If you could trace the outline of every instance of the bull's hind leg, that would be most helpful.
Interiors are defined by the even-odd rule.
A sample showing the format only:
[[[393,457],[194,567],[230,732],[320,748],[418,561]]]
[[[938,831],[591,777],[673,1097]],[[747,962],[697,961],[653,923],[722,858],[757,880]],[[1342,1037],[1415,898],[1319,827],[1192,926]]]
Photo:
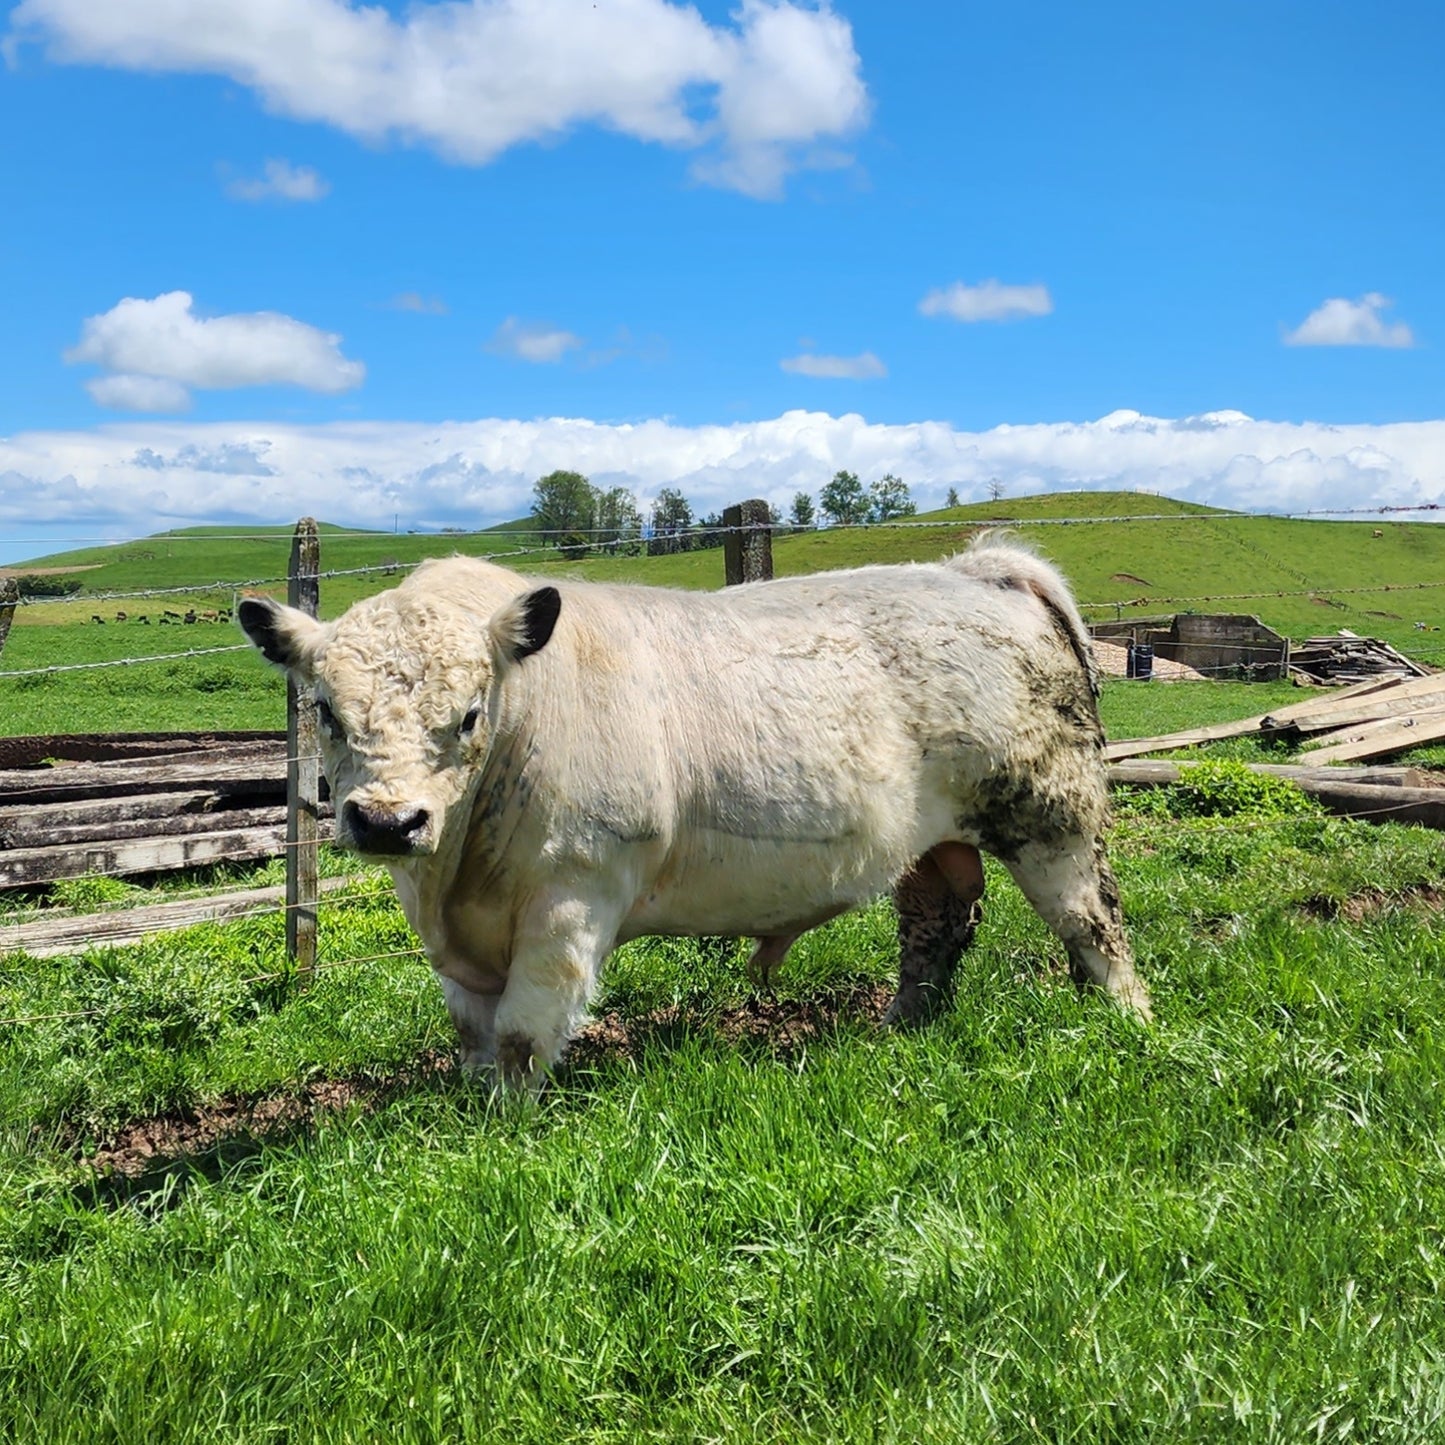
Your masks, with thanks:
[[[1152,1018],[1148,992],[1136,974],[1121,911],[1118,890],[1100,840],[1076,834],[1057,842],[1024,844],[1006,864],[1029,902],[1066,946],[1072,979],[1081,989],[1092,984],[1106,990],[1120,1005],[1131,1010],[1146,1022]]]
[[[944,843],[926,853],[894,888],[900,950],[900,980],[898,990],[884,1021],[891,1024],[920,1024],[937,1015],[951,999],[954,972],[960,956],[971,945],[980,914],[985,881],[977,849],[956,843]]]

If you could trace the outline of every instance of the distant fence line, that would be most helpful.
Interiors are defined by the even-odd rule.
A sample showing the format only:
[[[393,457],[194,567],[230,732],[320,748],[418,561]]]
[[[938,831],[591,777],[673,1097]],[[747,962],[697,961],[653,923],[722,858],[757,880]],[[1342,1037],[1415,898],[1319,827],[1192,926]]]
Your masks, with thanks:
[[[261,978],[307,977],[318,969],[368,962],[374,959],[318,959],[318,909],[323,890],[319,877],[320,771],[314,700],[309,691],[288,683],[287,738],[283,760],[285,769],[285,839],[277,839],[271,852],[284,856],[286,868],[284,912],[289,972],[257,976]],[[177,591],[223,590],[287,581],[289,602],[316,615],[321,581],[327,578],[408,570],[419,563],[394,563],[324,572],[320,568],[320,538],[314,520],[304,518],[296,527],[287,577],[236,584],[218,583],[208,588],[166,589],[134,596],[171,595]],[[767,521],[767,503],[755,500],[727,509],[724,526],[713,530],[725,533],[724,562],[726,579],[729,584],[764,579],[772,575],[771,543],[774,532],[796,530]],[[139,657],[0,673],[0,679],[183,660],[196,657],[252,650],[246,643]],[[1141,603],[1087,603],[1086,608],[1107,608],[1177,601],[1212,601],[1233,598],[1313,595],[1332,591],[1318,588],[1299,591],[1141,599]],[[1289,820],[1223,820],[1219,826],[1240,831],[1283,824]],[[1445,582],[1334,590],[1371,593],[1445,587]],[[1367,811],[1377,820],[1408,810],[1414,804],[1383,802]],[[957,529],[968,523],[871,523],[876,528],[952,526]],[[275,913],[274,903],[243,910],[238,916]],[[374,955],[375,959],[409,956],[420,952],[413,949]],[[551,549],[535,548],[495,554],[504,558]],[[97,1008],[53,1017],[77,1017],[105,1011]],[[1084,519],[1040,519],[1047,523],[1074,524]],[[183,756],[172,752],[151,758],[152,762]],[[111,871],[125,877],[135,869],[118,866]],[[1237,672],[1236,663],[1210,670]],[[56,778],[53,788],[64,790],[66,781]],[[0,1023],[39,1022],[40,1017]],[[361,900],[340,897],[337,904]]]

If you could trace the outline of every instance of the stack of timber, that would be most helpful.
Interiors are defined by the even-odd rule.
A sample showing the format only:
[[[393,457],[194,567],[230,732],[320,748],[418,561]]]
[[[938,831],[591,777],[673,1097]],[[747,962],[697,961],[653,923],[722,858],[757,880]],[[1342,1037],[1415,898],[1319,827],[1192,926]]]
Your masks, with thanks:
[[[1180,780],[1176,764],[1132,761],[1151,753],[1180,750],[1214,741],[1253,734],[1296,744],[1302,751],[1294,765],[1251,764],[1254,771],[1286,777],[1317,798],[1332,813],[1381,821],[1414,822],[1445,829],[1445,778],[1418,768],[1336,766],[1381,758],[1445,738],[1445,673],[1406,679],[1397,677],[1365,682],[1265,714],[1171,734],[1106,743],[1111,783],[1126,786],[1157,786]]]
[[[0,744],[0,889],[38,886],[86,875],[130,876],[168,872],[226,862],[249,862],[282,854],[286,840],[286,744],[282,733],[11,738]]]
[[[1379,639],[1360,637],[1346,629],[1333,636],[1311,638],[1292,650],[1289,657],[1290,670],[1303,675],[1306,680],[1317,685],[1339,684],[1348,685],[1385,678],[1405,678],[1427,675],[1426,670]]]

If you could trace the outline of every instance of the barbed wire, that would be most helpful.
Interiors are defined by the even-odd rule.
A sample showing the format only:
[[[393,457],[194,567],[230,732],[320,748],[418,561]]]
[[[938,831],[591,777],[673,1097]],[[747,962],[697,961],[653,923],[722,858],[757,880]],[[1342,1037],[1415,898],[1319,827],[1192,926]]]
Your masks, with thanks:
[[[167,662],[215,654],[254,651],[249,642],[208,648],[192,649],[177,653],[150,655],[83,663],[53,665],[36,668],[0,671],[0,679],[16,678]]]

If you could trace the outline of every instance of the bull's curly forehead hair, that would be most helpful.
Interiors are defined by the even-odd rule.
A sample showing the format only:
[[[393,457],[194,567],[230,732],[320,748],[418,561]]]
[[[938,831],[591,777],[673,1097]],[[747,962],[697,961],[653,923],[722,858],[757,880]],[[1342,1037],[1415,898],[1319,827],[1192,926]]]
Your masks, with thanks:
[[[317,656],[317,679],[341,701],[368,710],[407,711],[428,728],[446,727],[486,686],[496,671],[487,627],[452,609],[392,594],[358,605],[338,620]]]

